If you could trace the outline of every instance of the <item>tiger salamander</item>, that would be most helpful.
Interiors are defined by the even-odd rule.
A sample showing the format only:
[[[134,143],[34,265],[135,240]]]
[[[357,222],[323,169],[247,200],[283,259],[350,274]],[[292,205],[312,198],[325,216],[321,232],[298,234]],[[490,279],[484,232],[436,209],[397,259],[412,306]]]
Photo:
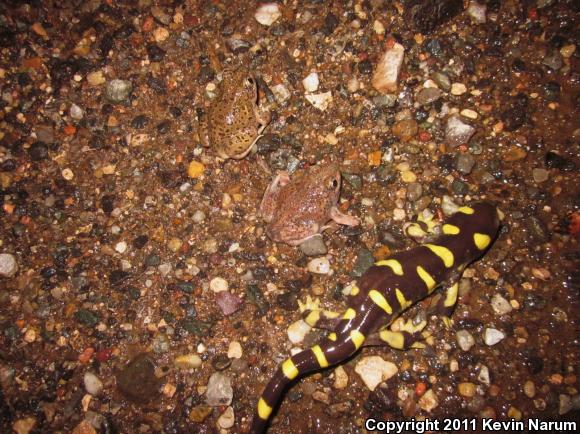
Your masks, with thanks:
[[[433,293],[439,287],[445,291],[433,311],[448,321],[457,299],[459,278],[466,266],[483,255],[496,237],[499,227],[499,219],[495,206],[487,202],[479,202],[461,208],[444,222],[441,235],[433,241],[409,250],[394,254],[389,259],[378,261],[363,274],[348,296],[348,307],[342,315],[338,316],[316,309],[305,312],[305,321],[312,326],[320,326],[332,330],[322,342],[287,359],[281,364],[263,391],[253,419],[250,432],[257,433],[264,431],[270,416],[288,383],[304,374],[340,363],[350,357],[364,345],[388,345],[397,349],[405,349],[422,346],[422,331],[426,325],[426,320],[416,324],[409,320],[395,332],[388,327],[396,317],[410,306]]]

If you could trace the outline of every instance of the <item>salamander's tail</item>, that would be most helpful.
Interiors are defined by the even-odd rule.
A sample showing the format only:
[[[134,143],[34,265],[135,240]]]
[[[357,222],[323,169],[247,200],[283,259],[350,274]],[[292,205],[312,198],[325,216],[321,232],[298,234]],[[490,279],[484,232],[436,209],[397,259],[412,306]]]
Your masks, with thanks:
[[[277,370],[272,378],[265,388],[259,400],[256,412],[251,425],[250,433],[255,434],[262,433],[265,429],[273,409],[278,402],[286,386],[297,377],[316,370],[334,365],[346,359],[357,351],[363,344],[365,337],[363,333],[356,329],[340,334],[330,333],[327,338],[322,344],[314,346],[295,355],[284,361]]]

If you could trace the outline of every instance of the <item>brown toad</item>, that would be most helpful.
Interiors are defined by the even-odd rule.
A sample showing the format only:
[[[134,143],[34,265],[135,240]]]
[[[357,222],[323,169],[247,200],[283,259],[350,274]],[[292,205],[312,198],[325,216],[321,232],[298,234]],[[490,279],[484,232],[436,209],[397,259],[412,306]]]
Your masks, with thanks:
[[[273,241],[286,243],[290,245],[298,245],[315,235],[320,233],[330,226],[325,225],[331,220],[344,225],[354,226],[359,224],[359,220],[355,217],[343,214],[338,210],[337,205],[340,193],[341,177],[338,167],[334,164],[312,166],[301,175],[290,180],[288,172],[280,172],[266,190],[260,206],[260,212],[267,224],[266,233]]]
[[[204,118],[200,122],[200,136],[203,146],[212,146],[218,156],[224,159],[242,159],[249,153],[253,145],[269,122],[270,118],[270,112],[260,113],[258,106],[258,92],[256,79],[243,68],[234,71],[225,70],[216,97],[212,102]]]

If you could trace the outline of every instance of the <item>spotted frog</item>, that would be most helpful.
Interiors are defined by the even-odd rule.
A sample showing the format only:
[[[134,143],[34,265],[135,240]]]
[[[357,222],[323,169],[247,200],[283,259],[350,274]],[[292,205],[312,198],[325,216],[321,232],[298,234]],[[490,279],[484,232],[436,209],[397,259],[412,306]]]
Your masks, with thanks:
[[[266,190],[260,206],[260,213],[267,223],[266,233],[273,241],[286,243],[290,245],[298,245],[328,228],[327,223],[331,220],[343,225],[354,226],[359,225],[359,220],[355,217],[341,213],[337,207],[341,184],[341,174],[336,164],[312,166],[301,175],[291,180],[287,172],[280,172]]]
[[[205,116],[200,122],[200,136],[203,146],[212,146],[218,156],[224,159],[242,159],[249,153],[252,147],[270,121],[270,112],[261,113],[258,107],[258,96],[256,78],[243,69],[233,71],[229,70],[224,71],[223,78],[219,88],[217,97],[213,100]]]

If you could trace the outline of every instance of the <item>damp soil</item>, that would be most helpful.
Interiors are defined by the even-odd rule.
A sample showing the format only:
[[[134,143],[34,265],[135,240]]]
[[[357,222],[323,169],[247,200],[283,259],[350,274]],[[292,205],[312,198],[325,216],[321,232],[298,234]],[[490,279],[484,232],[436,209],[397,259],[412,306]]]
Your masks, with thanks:
[[[358,433],[368,417],[386,420],[458,417],[467,418],[579,420],[578,373],[578,239],[580,231],[578,168],[580,164],[578,2],[561,0],[446,2],[433,10],[426,1],[280,1],[276,21],[258,23],[254,1],[9,1],[0,4],[0,432],[30,433],[247,432],[260,392],[278,365],[295,348],[307,348],[323,336],[315,329],[294,345],[288,338],[288,327],[300,319],[297,301],[317,296],[326,309],[344,309],[344,288],[376,260],[417,244],[405,232],[405,224],[427,214],[438,221],[458,206],[477,200],[493,200],[503,216],[501,232],[489,252],[465,271],[452,327],[431,320],[427,348],[404,351],[367,347],[343,364],[340,383],[333,368],[310,375],[290,386],[270,426],[271,433]],[[298,172],[328,162],[338,163],[343,176],[340,209],[361,219],[359,228],[333,227],[323,235],[330,267],[323,275],[308,271],[313,252],[268,240],[258,209],[264,190],[278,171]],[[246,68],[259,85],[259,105],[271,111],[271,122],[245,159],[223,161],[201,144],[199,122],[217,94],[223,71]],[[383,53],[399,43],[404,48],[404,59],[393,90],[381,94],[371,83]],[[358,362],[373,355],[395,364],[398,372],[371,392],[354,369]],[[454,138],[446,126],[451,116],[459,116],[466,135]],[[318,89],[307,91],[302,80],[314,71],[318,77]],[[326,105],[316,107],[308,97],[331,93]],[[421,315],[427,302],[415,305],[405,316]],[[500,340],[492,346],[485,336],[499,331]]]

